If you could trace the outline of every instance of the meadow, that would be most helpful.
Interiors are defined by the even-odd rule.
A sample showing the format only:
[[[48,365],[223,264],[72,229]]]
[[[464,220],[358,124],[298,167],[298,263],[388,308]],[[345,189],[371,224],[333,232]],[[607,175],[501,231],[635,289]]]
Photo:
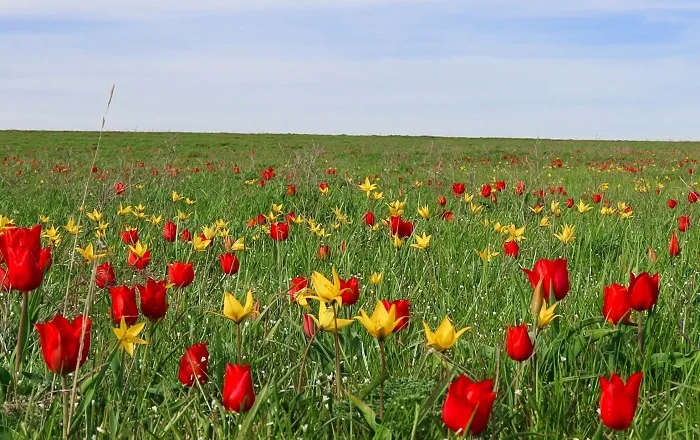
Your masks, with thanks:
[[[356,136],[0,131],[0,438],[127,438],[441,439],[462,436],[484,438],[700,438],[700,216],[699,143]]]

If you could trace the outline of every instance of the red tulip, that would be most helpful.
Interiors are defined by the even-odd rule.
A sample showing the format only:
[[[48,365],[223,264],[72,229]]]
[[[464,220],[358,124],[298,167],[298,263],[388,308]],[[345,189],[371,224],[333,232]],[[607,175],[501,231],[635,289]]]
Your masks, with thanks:
[[[525,186],[524,182],[520,181],[519,181],[517,185],[516,184],[515,193],[518,195],[523,195],[525,191]]]
[[[353,277],[347,280],[340,279],[340,287],[341,291],[342,305],[353,305],[358,301],[360,293],[359,288],[359,280],[355,277]]]
[[[109,287],[114,285],[116,277],[112,266],[110,262],[106,262],[96,267],[96,272],[95,281],[96,285],[100,288]]]
[[[110,287],[111,305],[111,315],[114,323],[118,325],[123,317],[127,325],[132,326],[138,319],[138,310],[136,302],[135,288],[122,285],[117,287]]]
[[[700,192],[694,190],[689,192],[687,197],[689,203],[695,203],[699,201],[700,199]]]
[[[532,270],[522,269],[527,276],[534,289],[542,279],[543,283],[544,300],[549,300],[550,290],[553,291],[555,297],[558,302],[566,296],[569,291],[570,287],[567,268],[567,259],[558,259],[554,260],[540,259],[535,265]]]
[[[329,246],[327,245],[321,245],[317,251],[317,255],[318,259],[323,260],[329,258],[331,254],[331,250]]]
[[[219,256],[221,267],[223,273],[229,275],[233,275],[238,272],[240,267],[240,263],[237,257],[234,253],[229,252]]]
[[[503,247],[505,255],[509,256],[513,258],[517,258],[519,253],[519,248],[520,250],[518,243],[514,240],[504,242]]]
[[[128,264],[138,270],[142,270],[146,268],[150,261],[151,255],[151,251],[147,250],[142,257],[140,257],[130,249],[127,261]]]
[[[308,339],[310,339],[314,337],[318,331],[315,322],[312,318],[308,313],[303,313],[303,332]]]
[[[287,186],[286,194],[289,196],[293,196],[296,194],[297,190],[295,185],[291,184]]]
[[[645,272],[636,276],[632,273],[630,273],[630,280],[628,290],[630,298],[630,303],[632,308],[638,311],[649,310],[654,306],[658,299],[659,291],[659,274],[657,273],[652,276]]]
[[[484,184],[483,186],[482,184],[481,193],[482,197],[486,198],[490,197],[492,190],[492,188],[490,184]]]
[[[602,198],[602,195],[597,193],[592,196],[592,198],[593,202],[597,204],[601,202]]]
[[[135,229],[129,228],[122,232],[121,237],[121,239],[124,244],[131,245],[136,244],[136,243],[139,239],[138,235],[138,231]]]
[[[284,241],[288,239],[289,233],[289,226],[287,223],[280,222],[274,223],[270,225],[270,237],[275,241]]]
[[[679,255],[680,253],[680,246],[674,230],[672,234],[669,244],[669,254],[671,257],[675,257]]]
[[[452,190],[456,197],[460,197],[465,191],[466,188],[464,183],[453,183],[452,186]]]
[[[26,292],[34,290],[40,286],[43,280],[44,271],[49,269],[51,265],[51,257],[50,250],[42,251],[40,238],[41,232],[41,225],[37,225],[31,228],[17,228],[6,230],[0,235],[0,253],[7,266],[5,272],[3,284],[15,290]]]
[[[294,277],[290,283],[289,294],[290,300],[293,304],[297,302],[296,297],[298,293],[308,288],[308,282],[307,278],[301,277]]]
[[[406,328],[409,322],[410,314],[410,303],[408,299],[400,299],[394,301],[382,300],[382,303],[387,311],[390,311],[392,306],[395,307],[395,319],[400,321],[394,329],[394,332],[397,332]]]
[[[181,231],[180,236],[181,240],[184,242],[190,242],[192,239],[190,231],[186,229],[185,229]]]
[[[630,376],[626,384],[622,380],[616,373],[612,373],[609,380],[604,377],[599,378],[601,388],[600,407],[600,414],[602,422],[608,427],[614,430],[627,430],[631,425],[637,408],[640,388],[643,377],[643,372],[638,372]]]
[[[566,204],[567,208],[571,209],[572,208],[575,206],[575,202],[573,198],[569,198],[568,200],[567,198]]]
[[[606,320],[612,324],[617,325],[620,321],[625,322],[629,322],[631,311],[631,303],[628,289],[621,285],[617,284],[612,284],[612,285],[604,287],[603,314]]]
[[[166,280],[156,281],[149,277],[145,285],[137,285],[136,288],[138,289],[141,303],[141,311],[146,318],[153,322],[155,322],[161,319],[165,316],[169,306],[167,302],[167,297]]]
[[[438,196],[436,200],[437,204],[443,207],[446,205],[447,201],[445,197],[443,196]]]
[[[82,315],[74,319],[72,323],[58,313],[52,321],[34,324],[39,334],[42,354],[48,369],[54,373],[63,375],[75,372],[81,366],[86,362],[90,347],[90,341],[91,322],[90,318],[84,319]],[[81,335],[83,336],[82,351],[80,351]],[[83,324],[85,328],[83,334]]]
[[[534,349],[533,344],[528,332],[527,324],[521,324],[523,325],[513,327],[508,326],[507,330],[506,349],[508,356],[512,359],[519,362],[527,360],[532,356]]]
[[[373,213],[369,211],[365,213],[364,218],[364,223],[368,226],[373,226],[375,223],[375,217]]]
[[[207,349],[207,342],[193,345],[185,350],[185,354],[181,358],[178,375],[178,379],[184,386],[191,387],[197,382],[205,384],[208,380],[208,367],[209,353]]]
[[[506,187],[506,185],[505,181],[497,181],[496,184],[496,189],[498,192],[502,192]]]
[[[410,236],[413,231],[413,222],[404,221],[400,216],[392,216],[390,222],[391,235],[397,235],[401,238],[405,238]]]
[[[678,222],[679,224],[678,228],[680,232],[685,232],[689,229],[690,225],[690,217],[686,216],[682,216],[678,218]]]
[[[169,281],[176,286],[181,288],[186,287],[191,284],[194,279],[195,274],[193,268],[193,263],[184,263],[176,261],[168,265],[168,273]]]
[[[493,391],[493,380],[489,379],[481,382],[472,382],[465,374],[460,374],[457,379],[450,384],[445,401],[442,408],[442,420],[449,429],[462,435],[468,432],[475,436],[484,431],[488,422],[496,395]]]
[[[126,190],[126,186],[124,183],[120,182],[119,182],[115,184],[115,193],[118,195],[122,195]]]
[[[223,406],[228,410],[238,413],[246,412],[252,407],[255,401],[255,393],[253,387],[252,378],[249,364],[242,365],[233,365],[228,362],[225,368],[225,372],[222,395]]]
[[[319,185],[319,189],[321,190],[325,190],[329,188],[329,185],[326,183],[320,183]]]
[[[668,209],[669,208],[674,210],[678,203],[677,201],[673,199],[669,199],[667,202]]]
[[[177,234],[177,225],[173,222],[166,222],[164,225],[163,236],[164,240],[170,242],[174,242],[176,238]]]
[[[454,216],[452,211],[446,211],[441,214],[441,218],[445,220],[446,221],[451,222],[454,220]]]
[[[259,225],[264,224],[267,222],[267,218],[262,214],[258,214],[256,217],[256,223]]]

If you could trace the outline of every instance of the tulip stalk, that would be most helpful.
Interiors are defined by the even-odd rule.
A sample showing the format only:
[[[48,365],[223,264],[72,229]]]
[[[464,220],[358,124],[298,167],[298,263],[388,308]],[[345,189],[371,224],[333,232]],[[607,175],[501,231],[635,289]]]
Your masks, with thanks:
[[[379,417],[383,419],[384,415],[384,381],[386,374],[386,356],[385,352],[384,341],[380,339],[379,341],[381,365],[381,378],[379,392]]]
[[[63,414],[63,438],[68,440],[70,431],[69,420],[69,392],[67,384],[67,379],[65,375],[61,375],[62,392]]]
[[[236,333],[237,353],[237,357],[238,363],[242,363],[243,362],[242,357],[242,335],[241,328],[240,324],[236,324]]]
[[[340,351],[340,347],[338,331],[337,310],[337,305],[335,302],[332,304],[333,312],[333,317],[335,330],[334,333],[335,359],[336,375],[336,391],[338,396],[340,396],[342,392],[341,383]]]
[[[14,374],[15,388],[17,387],[17,383],[19,379],[19,373],[22,357],[23,348],[28,316],[28,308],[29,292],[23,292],[22,297],[21,313],[18,334],[18,338],[16,348],[16,355],[14,367]]]
[[[308,342],[305,349],[301,360],[299,377],[298,381],[297,392],[300,393],[302,389],[305,370],[306,362],[310,349],[315,338],[318,332],[314,332]]]

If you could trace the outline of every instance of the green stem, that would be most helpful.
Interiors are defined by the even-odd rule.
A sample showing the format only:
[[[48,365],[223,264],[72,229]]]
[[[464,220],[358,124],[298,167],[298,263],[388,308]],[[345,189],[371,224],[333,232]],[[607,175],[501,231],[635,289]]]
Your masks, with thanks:
[[[383,419],[384,415],[384,381],[386,374],[386,357],[384,344],[384,340],[379,340],[380,353],[381,363],[381,370],[382,380],[380,381],[379,398],[379,417]]]
[[[317,333],[314,333],[310,339],[306,347],[301,360],[299,377],[298,381],[297,392],[300,393],[303,385],[303,381],[305,369],[305,366],[309,351]]]
[[[342,392],[341,383],[340,352],[340,347],[338,331],[337,320],[337,306],[334,302],[332,306],[333,307],[334,331],[335,358],[336,376],[336,391],[338,396],[340,396]]]
[[[236,331],[237,353],[237,359],[239,364],[242,364],[242,339],[241,328],[240,324],[236,324]]]
[[[28,306],[29,292],[23,292],[22,297],[21,313],[19,326],[15,357],[14,374],[15,388],[17,385],[20,367],[22,359],[24,341],[28,315]]]
[[[147,363],[148,357],[150,350],[151,345],[153,345],[155,330],[155,323],[151,323],[149,328],[148,337],[148,343],[145,348],[143,358],[141,364],[141,372],[140,383],[143,387],[144,383],[147,369]]]
[[[61,375],[62,394],[63,406],[63,438],[68,440],[70,431],[69,422],[69,392],[67,384],[67,380],[65,375]]]

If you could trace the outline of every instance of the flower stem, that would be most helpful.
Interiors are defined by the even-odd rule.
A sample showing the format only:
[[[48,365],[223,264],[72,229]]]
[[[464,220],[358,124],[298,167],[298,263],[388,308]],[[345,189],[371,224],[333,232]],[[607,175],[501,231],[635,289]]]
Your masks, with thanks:
[[[149,327],[148,343],[145,348],[143,358],[141,364],[141,372],[140,383],[143,387],[144,383],[147,369],[147,362],[150,349],[151,345],[153,345],[155,330],[155,323],[151,323]]]
[[[639,353],[641,357],[643,357],[644,341],[644,333],[643,320],[644,316],[642,311],[638,312],[638,326],[637,331],[638,343]]]
[[[337,320],[337,306],[334,302],[332,306],[333,307],[334,331],[335,356],[336,378],[336,391],[338,396],[340,396],[342,392],[341,383],[340,354],[340,347],[338,331]]]
[[[14,376],[15,386],[16,388],[19,377],[19,372],[22,359],[24,341],[28,315],[28,306],[29,292],[23,292],[22,297],[22,302],[20,319],[16,349],[16,353],[14,369]]]
[[[67,384],[67,380],[65,375],[61,375],[62,392],[63,408],[63,438],[68,440],[70,431],[69,422],[69,392]]]
[[[380,381],[379,398],[379,417],[383,419],[384,415],[384,381],[386,374],[386,357],[384,344],[384,340],[379,340],[380,353],[381,363],[381,370],[382,380]]]
[[[297,389],[297,392],[300,393],[302,388],[305,369],[305,366],[309,351],[317,333],[314,332],[307,345],[303,354],[300,366],[300,370]]]
[[[242,364],[242,336],[241,331],[240,324],[236,324],[236,331],[237,353],[237,359],[239,364]]]

